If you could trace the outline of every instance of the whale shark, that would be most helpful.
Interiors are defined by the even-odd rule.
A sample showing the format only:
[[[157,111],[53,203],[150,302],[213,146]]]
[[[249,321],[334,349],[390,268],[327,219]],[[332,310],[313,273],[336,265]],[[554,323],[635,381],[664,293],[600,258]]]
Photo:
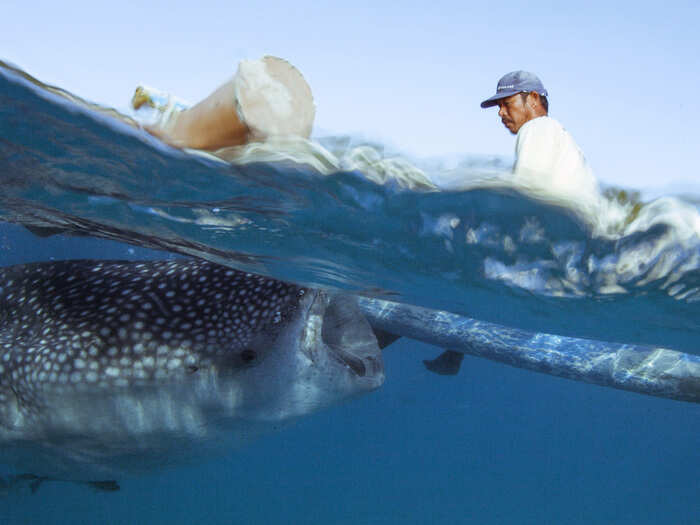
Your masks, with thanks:
[[[112,491],[114,479],[238,448],[263,433],[276,430],[302,416],[380,387],[385,377],[381,353],[372,330],[353,297],[294,285],[198,260],[177,260],[141,262],[79,260],[18,265],[0,269],[0,461],[21,474],[12,479],[32,482],[33,491],[44,480],[87,482]]]
[[[46,481],[70,481],[108,492],[120,488],[115,479],[234,450],[264,433],[278,430],[303,416],[378,388],[385,381],[381,350],[403,336],[450,349],[425,367],[444,375],[456,374],[464,353],[579,381],[685,401],[700,402],[700,357],[662,348],[610,343],[528,332],[412,305],[307,288],[196,259],[160,261],[114,261],[80,260],[23,264],[0,269],[0,464],[10,465],[15,473],[0,481],[0,493],[14,486],[28,486],[33,493]]]

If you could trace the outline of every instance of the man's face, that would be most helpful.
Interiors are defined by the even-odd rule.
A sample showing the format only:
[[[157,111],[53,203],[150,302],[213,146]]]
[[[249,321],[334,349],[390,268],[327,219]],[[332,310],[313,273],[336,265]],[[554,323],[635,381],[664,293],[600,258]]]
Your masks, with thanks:
[[[521,126],[536,116],[532,107],[526,103],[530,97],[529,94],[527,98],[518,93],[509,97],[502,99],[498,102],[499,109],[498,114],[506,128],[510,130],[510,132],[516,135]]]

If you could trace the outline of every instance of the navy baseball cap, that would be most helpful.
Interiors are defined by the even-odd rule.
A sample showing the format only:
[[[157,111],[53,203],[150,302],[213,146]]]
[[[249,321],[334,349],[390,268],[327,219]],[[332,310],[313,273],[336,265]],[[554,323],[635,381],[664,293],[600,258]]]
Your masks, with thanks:
[[[497,105],[499,100],[523,92],[536,92],[542,96],[548,96],[547,92],[539,78],[534,74],[530,72],[520,70],[508,73],[498,81],[496,94],[481,103],[481,107],[485,108]]]

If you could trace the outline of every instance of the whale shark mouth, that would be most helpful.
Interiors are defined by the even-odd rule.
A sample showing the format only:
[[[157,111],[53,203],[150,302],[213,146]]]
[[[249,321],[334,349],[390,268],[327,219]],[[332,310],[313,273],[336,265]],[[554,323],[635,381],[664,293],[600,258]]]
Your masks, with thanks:
[[[328,356],[335,361],[342,364],[346,369],[360,379],[372,380],[383,378],[384,371],[380,351],[373,331],[363,314],[360,310],[355,297],[343,295],[336,295],[329,298],[324,311],[321,332],[322,340],[328,349]]]
[[[353,355],[337,348],[331,348],[330,355],[339,362],[343,364],[355,373],[358,377],[362,378],[368,376],[374,376],[382,372],[383,366],[374,358],[370,356],[366,356],[363,358]]]

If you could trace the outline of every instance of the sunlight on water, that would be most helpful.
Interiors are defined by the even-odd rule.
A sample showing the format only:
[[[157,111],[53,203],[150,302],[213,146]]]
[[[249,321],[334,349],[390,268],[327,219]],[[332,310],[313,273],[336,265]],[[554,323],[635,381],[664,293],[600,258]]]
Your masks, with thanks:
[[[694,523],[697,511],[697,405],[620,392],[466,358],[460,378],[442,378],[426,372],[420,361],[442,350],[407,340],[407,336],[448,347],[466,344],[471,353],[532,370],[650,393],[659,379],[680,378],[681,392],[659,393],[675,399],[696,399],[698,357],[657,347],[698,353],[700,270],[699,220],[696,204],[689,199],[665,196],[644,202],[634,190],[609,188],[583,195],[574,187],[554,187],[511,178],[509,159],[471,155],[447,159],[408,159],[376,143],[341,136],[253,144],[209,154],[171,149],[136,127],[136,121],[39,83],[12,68],[0,67],[0,174],[0,218],[13,224],[0,227],[1,266],[62,259],[175,259],[184,254],[290,281],[400,301],[396,315],[405,315],[405,337],[384,352],[388,381],[380,391],[316,416],[234,454],[227,446],[216,461],[125,481],[116,493],[117,484],[77,485],[0,468],[0,518],[11,523],[55,523],[58,516],[74,522],[223,523],[662,523]],[[144,418],[176,430],[179,415],[192,433],[202,432],[187,389],[176,404],[163,399],[147,416],[143,391],[127,389],[123,425]],[[73,419],[99,426],[103,415],[94,399],[69,407]],[[317,407],[306,404],[310,392],[320,392],[301,381],[289,400],[300,403],[300,414]],[[257,377],[251,402],[269,401],[272,390],[265,377]],[[182,450],[171,442],[167,464],[182,461]],[[241,424],[244,435],[256,429],[250,420]],[[337,382],[320,379],[320,385],[333,391]],[[387,303],[363,303],[379,305],[373,312],[388,313]],[[412,304],[454,312],[419,311]],[[301,359],[305,367],[315,365],[319,356]],[[82,437],[62,446],[79,450]],[[288,361],[275,369],[288,376]]]
[[[284,280],[334,287],[440,309],[529,330],[600,339],[612,337],[604,324],[612,315],[616,320],[615,341],[662,345],[698,353],[693,335],[698,327],[699,216],[694,204],[666,196],[644,204],[620,189],[585,196],[568,187],[547,188],[509,179],[506,160],[472,156],[456,159],[410,160],[376,145],[347,137],[272,142],[219,151],[218,156],[169,148],[134,126],[130,116],[115,120],[113,111],[95,117],[95,108],[54,88],[49,91],[19,72],[5,69],[3,75],[2,132],[7,139],[1,146],[6,170],[1,206],[4,219],[33,226],[35,232],[73,231],[201,257]]]

